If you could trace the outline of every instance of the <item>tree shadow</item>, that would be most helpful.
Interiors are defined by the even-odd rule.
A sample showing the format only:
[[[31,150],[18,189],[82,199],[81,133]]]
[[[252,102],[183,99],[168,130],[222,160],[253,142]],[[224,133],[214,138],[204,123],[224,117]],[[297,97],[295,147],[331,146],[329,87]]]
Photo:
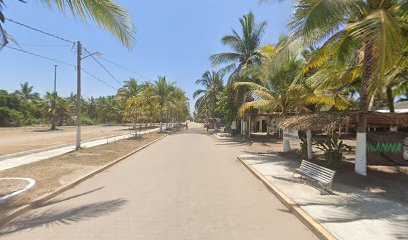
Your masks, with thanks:
[[[45,226],[49,227],[55,225],[70,225],[70,224],[89,219],[99,217],[104,215],[118,210],[126,204],[128,200],[122,199],[113,199],[115,200],[104,201],[83,205],[78,207],[70,208],[54,208],[42,210],[35,210],[32,212],[21,216],[15,219],[9,223],[0,230],[0,236],[2,236],[20,231],[27,229],[32,229],[38,227]]]
[[[41,207],[53,205],[58,203],[66,201],[83,196],[103,189],[105,187],[100,187],[89,191],[78,194],[61,199],[57,199],[46,202],[46,203],[35,207]]]

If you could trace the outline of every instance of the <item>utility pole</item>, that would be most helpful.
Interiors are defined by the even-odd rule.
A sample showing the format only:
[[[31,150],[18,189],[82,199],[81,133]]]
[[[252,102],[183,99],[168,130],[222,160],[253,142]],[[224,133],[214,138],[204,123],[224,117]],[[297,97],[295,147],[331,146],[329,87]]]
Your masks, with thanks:
[[[82,51],[82,47],[80,41],[78,41],[77,44],[77,110],[77,115],[76,122],[77,120],[76,133],[76,150],[79,150],[81,147],[81,63],[82,57],[81,59]]]
[[[52,111],[52,123],[51,130],[56,130],[56,112],[55,114],[56,108],[56,101],[57,93],[56,88],[57,70],[57,66],[59,65],[54,65],[54,89],[53,94]]]

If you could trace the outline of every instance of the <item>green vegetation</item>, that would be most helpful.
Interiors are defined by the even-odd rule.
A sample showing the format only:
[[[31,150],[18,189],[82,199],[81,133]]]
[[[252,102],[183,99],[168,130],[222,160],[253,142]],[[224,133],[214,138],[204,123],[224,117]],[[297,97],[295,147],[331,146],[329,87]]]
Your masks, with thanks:
[[[396,97],[408,93],[407,51],[408,45],[408,1],[378,0],[359,1],[351,0],[331,0],[317,1],[302,0],[294,2],[294,9],[289,26],[290,36],[281,36],[276,44],[266,44],[261,47],[262,37],[266,27],[266,22],[257,23],[254,16],[251,12],[239,19],[241,26],[240,33],[234,29],[232,34],[222,38],[221,42],[233,51],[212,55],[210,59],[215,67],[223,64],[221,71],[228,75],[228,81],[216,104],[211,99],[204,105],[200,100],[196,105],[196,116],[207,116],[219,114],[230,121],[253,108],[271,112],[311,112],[341,110],[359,110],[363,113],[376,108],[387,106],[393,113]],[[366,132],[367,123],[365,115],[361,114],[358,128],[358,132]],[[209,109],[201,106],[214,106],[218,107]],[[205,86],[209,92],[211,87]]]
[[[134,40],[134,27],[130,16],[127,11],[113,1],[109,0],[64,0],[66,1],[58,0],[38,0],[46,6],[52,8],[56,8],[65,14],[69,8],[74,17],[84,20],[90,19],[96,22],[99,27],[110,32],[120,40],[123,45],[130,49],[132,47]],[[5,0],[0,0],[0,48],[7,44],[11,38],[1,25],[7,20],[2,11],[3,7],[7,5]],[[20,0],[19,1],[24,3],[26,1]]]
[[[82,124],[88,125],[99,124],[115,124],[127,122],[132,122],[135,129],[137,122],[151,123],[157,121],[164,120],[168,123],[185,121],[189,116],[188,98],[186,97],[184,92],[173,83],[168,84],[163,76],[154,84],[148,83],[138,84],[136,80],[132,78],[125,82],[124,87],[120,88],[115,96],[110,96],[86,99],[82,99]],[[0,126],[17,126],[39,124],[51,124],[54,117],[56,119],[55,123],[59,126],[66,125],[75,125],[76,113],[76,95],[72,94],[68,97],[56,96],[55,108],[53,108],[54,95],[48,92],[42,97],[37,93],[33,91],[33,87],[27,83],[21,84],[21,89],[11,93],[4,90],[0,90]]]
[[[330,134],[323,139],[319,139],[315,141],[315,143],[318,149],[322,150],[324,153],[325,160],[327,161],[327,166],[332,169],[337,169],[340,164],[344,153],[350,153],[352,149],[349,145],[344,144],[342,140],[339,140],[339,136],[336,134]]]

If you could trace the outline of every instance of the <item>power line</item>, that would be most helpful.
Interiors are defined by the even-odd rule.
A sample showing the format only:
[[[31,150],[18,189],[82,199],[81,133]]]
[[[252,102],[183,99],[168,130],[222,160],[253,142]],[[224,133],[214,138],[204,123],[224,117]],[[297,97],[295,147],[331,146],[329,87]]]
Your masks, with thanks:
[[[103,57],[100,57],[101,59],[109,63],[125,70],[131,73],[139,75],[139,74],[133,71],[126,67],[120,65],[114,62]]]
[[[76,44],[76,42],[72,41],[56,35],[36,28],[9,18],[6,18],[6,20],[21,26],[29,29],[46,35],[72,44],[73,49]],[[52,58],[44,56],[24,50],[8,46],[5,46],[5,47],[34,56],[44,59],[71,66],[77,69],[76,65],[71,64]],[[82,68],[81,69],[81,70],[90,76],[99,81],[103,83],[116,91],[119,90],[105,81],[97,77],[86,70]],[[109,74],[112,78],[122,86],[123,86],[102,64],[91,54],[90,56]],[[41,45],[36,45],[39,46],[48,46],[45,44]],[[58,46],[56,45],[47,45],[50,46]],[[86,51],[90,54],[88,50],[84,49]],[[33,46],[37,46],[35,45],[30,45]]]
[[[142,78],[146,79],[150,81],[152,81],[151,78],[148,78],[139,73],[136,72],[126,67],[112,61],[104,57],[99,57],[103,60],[117,67],[127,71],[130,73],[137,75]]]
[[[118,89],[109,84],[103,80],[97,77],[86,70],[82,68],[81,69],[81,70],[90,76],[99,81],[108,86],[116,91],[118,91]]]
[[[61,64],[65,64],[66,65],[75,67],[75,65],[65,62],[49,57],[44,56],[34,53],[21,49],[16,48],[6,45],[5,47],[13,50],[21,52],[37,57],[48,60],[56,62]]]
[[[75,45],[76,44],[75,42],[58,36],[54,34],[50,33],[44,31],[30,26],[25,24],[9,18],[6,18],[6,20],[18,25],[25,27],[32,30],[49,36],[63,41],[68,42]]]
[[[86,48],[85,50],[102,68],[114,79],[119,85],[123,86],[123,85],[117,78],[113,76],[109,70],[107,70],[107,68],[102,64],[94,57],[92,53],[90,53]]]
[[[4,46],[7,48],[24,53],[37,57],[44,59],[62,64],[64,64],[70,66],[75,68],[73,69],[77,69],[77,67],[75,65],[65,62],[49,57],[44,56],[34,53],[21,49],[16,48],[9,46]],[[81,69],[81,70],[90,76],[108,86],[116,91],[119,90],[103,80],[97,77],[91,73],[86,70],[82,68]]]
[[[18,46],[34,47],[72,47],[72,45],[56,44],[18,44]]]

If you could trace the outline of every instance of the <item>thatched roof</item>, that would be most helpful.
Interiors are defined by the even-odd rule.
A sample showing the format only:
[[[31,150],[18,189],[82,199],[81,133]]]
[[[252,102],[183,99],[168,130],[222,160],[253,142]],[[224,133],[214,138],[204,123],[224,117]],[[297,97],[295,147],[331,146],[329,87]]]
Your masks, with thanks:
[[[345,126],[348,122],[351,125],[357,125],[358,121],[358,111],[339,111],[337,112],[330,112],[308,113],[300,114],[293,116],[282,117],[283,119],[278,126],[283,129],[298,130],[302,130],[304,131],[309,129],[315,131],[331,131],[337,129],[341,126]],[[382,127],[386,127],[395,126],[407,128],[408,126],[408,113],[390,113],[368,112],[367,115],[367,121],[369,126]]]
[[[296,130],[300,130],[304,131],[308,130],[317,131],[331,131],[338,128],[338,126],[346,124],[349,119],[343,112],[321,112],[317,113],[308,113],[285,117],[283,119],[279,124],[278,127],[283,129]]]
[[[372,112],[368,112],[367,115],[367,119],[368,125],[381,127],[385,127],[396,126],[406,128],[408,127],[408,113],[388,113]],[[349,112],[350,119],[350,123],[353,124],[357,124],[358,122],[358,112],[351,112],[350,114]]]

